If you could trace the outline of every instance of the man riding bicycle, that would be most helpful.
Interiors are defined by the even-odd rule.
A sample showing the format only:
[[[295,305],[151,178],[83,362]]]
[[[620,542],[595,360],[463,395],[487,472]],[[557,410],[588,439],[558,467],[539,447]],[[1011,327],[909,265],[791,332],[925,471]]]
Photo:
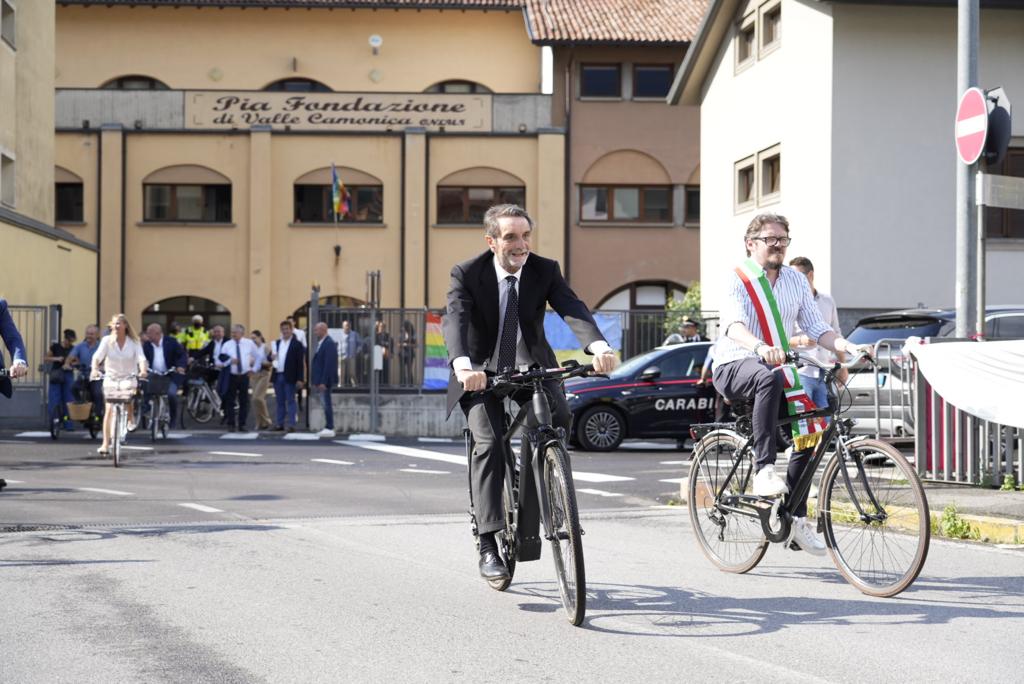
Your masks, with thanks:
[[[730,402],[752,402],[753,446],[755,458],[753,492],[756,496],[775,497],[787,494],[799,478],[813,450],[814,440],[813,427],[807,435],[796,435],[785,481],[776,474],[774,466],[777,455],[776,436],[780,411],[807,399],[793,373],[784,375],[778,367],[787,362],[780,340],[792,337],[796,325],[819,345],[834,352],[856,355],[867,353],[871,348],[853,344],[836,334],[822,318],[805,275],[783,264],[790,240],[788,220],[777,214],[760,214],[751,221],[744,236],[748,259],[730,274],[721,311],[721,338],[715,350],[714,387]],[[806,518],[806,496],[794,509],[793,539],[800,548],[814,554],[823,554],[826,547]],[[782,402],[784,391],[788,401]]]
[[[443,331],[452,370],[448,390],[448,415],[458,403],[465,415],[475,443],[470,462],[471,498],[475,511],[480,547],[479,571],[486,580],[508,579],[509,573],[497,552],[494,533],[504,527],[502,500],[504,415],[501,400],[492,394],[473,395],[487,386],[487,374],[524,369],[536,364],[550,368],[558,365],[554,353],[544,336],[544,315],[548,303],[566,321],[587,353],[593,355],[596,372],[609,372],[618,365],[618,359],[600,332],[589,310],[565,282],[557,261],[530,254],[530,244],[534,222],[526,211],[514,204],[493,205],[484,215],[485,239],[489,250],[452,268]],[[546,385],[554,425],[569,430],[571,417],[561,383],[547,380]],[[538,424],[531,409],[526,425]]]

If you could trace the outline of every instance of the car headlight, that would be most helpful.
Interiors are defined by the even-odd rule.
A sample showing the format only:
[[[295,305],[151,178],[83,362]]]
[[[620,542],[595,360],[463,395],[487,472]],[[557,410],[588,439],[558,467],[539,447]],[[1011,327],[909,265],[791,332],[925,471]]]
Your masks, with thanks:
[[[566,392],[565,395],[567,401],[573,401],[577,399],[578,399],[578,395],[574,393],[568,392]]]

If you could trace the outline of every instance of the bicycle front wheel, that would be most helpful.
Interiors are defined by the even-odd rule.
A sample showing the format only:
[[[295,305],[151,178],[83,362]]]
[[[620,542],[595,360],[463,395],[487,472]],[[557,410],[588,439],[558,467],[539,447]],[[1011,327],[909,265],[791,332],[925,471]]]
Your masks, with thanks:
[[[189,414],[196,422],[205,424],[213,418],[214,414],[214,406],[208,395],[202,388],[195,386],[191,386],[188,394],[187,407]]]
[[[126,411],[123,405],[118,405],[115,410],[114,431],[111,448],[113,464],[115,468],[120,466],[122,445],[126,431],[127,416]]]
[[[543,486],[550,510],[551,524],[551,544],[562,603],[570,623],[579,626],[584,618],[586,607],[586,588],[583,552],[577,504],[568,455],[563,446],[556,441],[546,445],[544,453]]]
[[[929,510],[924,491],[916,472],[900,452],[889,444],[866,438],[847,445],[852,459],[844,461],[838,450],[823,472],[819,498],[819,514],[824,523],[824,535],[831,556],[843,577],[865,594],[880,597],[891,597],[905,590],[917,577],[925,563],[930,541],[930,525]],[[859,458],[863,470],[855,465]]]
[[[736,465],[741,438],[731,431],[718,430],[705,436],[695,445],[689,473],[687,502],[691,521],[698,544],[706,557],[721,570],[733,573],[746,573],[758,564],[766,552],[768,544],[758,518],[724,509],[731,497],[750,492],[753,478],[753,465],[749,450]]]

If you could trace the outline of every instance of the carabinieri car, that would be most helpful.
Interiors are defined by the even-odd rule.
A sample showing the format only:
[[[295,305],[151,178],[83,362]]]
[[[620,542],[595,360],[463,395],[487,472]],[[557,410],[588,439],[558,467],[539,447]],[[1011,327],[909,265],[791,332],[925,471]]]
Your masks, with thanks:
[[[697,383],[711,342],[698,342],[663,346],[628,360],[605,378],[577,378],[566,382],[566,397],[573,416],[572,443],[586,451],[610,451],[618,447],[625,438],[673,438],[681,441],[688,438],[690,423],[711,422],[714,414],[714,390],[709,382],[700,387]]]

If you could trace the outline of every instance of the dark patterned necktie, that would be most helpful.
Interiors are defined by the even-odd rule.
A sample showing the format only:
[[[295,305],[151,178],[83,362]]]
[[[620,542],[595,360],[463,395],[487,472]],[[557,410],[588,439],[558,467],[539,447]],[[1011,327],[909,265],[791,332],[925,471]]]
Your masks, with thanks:
[[[497,371],[500,373],[510,368],[515,368],[519,324],[518,315],[518,296],[516,290],[516,277],[509,275],[505,279],[509,286],[503,322],[497,365]]]

